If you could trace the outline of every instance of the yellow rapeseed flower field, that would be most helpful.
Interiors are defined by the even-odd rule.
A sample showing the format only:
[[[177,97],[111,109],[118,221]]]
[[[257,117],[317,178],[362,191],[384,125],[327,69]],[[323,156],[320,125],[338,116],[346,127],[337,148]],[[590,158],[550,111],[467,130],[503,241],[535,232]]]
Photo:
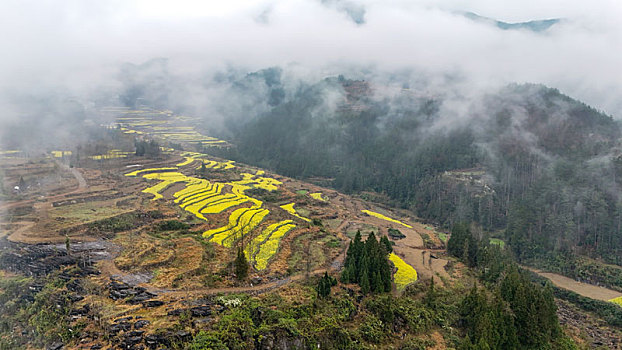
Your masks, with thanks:
[[[416,281],[417,279],[417,273],[415,269],[411,266],[406,263],[398,256],[395,253],[391,253],[389,258],[394,264],[397,268],[397,271],[394,275],[394,281],[398,290],[400,291],[404,289],[407,285]]]
[[[315,199],[318,200],[323,201],[327,201],[323,196],[321,192],[316,192],[318,193],[310,193],[310,196]]]
[[[404,223],[400,221],[390,218],[382,214],[368,210],[363,210],[361,211],[371,216],[373,216],[381,219],[399,224],[404,226],[408,228],[412,228],[412,226]]]
[[[202,237],[207,238],[211,241],[226,247],[231,247],[234,241],[250,233],[254,228],[258,226],[261,222],[269,213],[268,209],[255,208],[257,209],[246,208],[242,208],[234,211],[229,218],[229,225],[204,232]]]
[[[270,259],[276,254],[280,242],[282,238],[287,232],[296,227],[292,220],[285,220],[270,226],[259,236],[256,239],[258,245],[267,237],[267,241],[254,249],[256,253],[254,258],[256,270],[262,270],[266,268]],[[248,254],[246,255],[250,258],[252,253]],[[251,245],[255,243],[255,239]]]
[[[195,159],[191,157],[184,157],[185,159],[186,160],[180,163],[176,164],[177,167],[181,167],[189,164],[195,161]]]
[[[295,203],[290,203],[288,204],[279,206],[283,209],[292,215],[301,219],[308,222],[311,222],[311,220],[307,218],[303,217],[298,214],[294,208]]]
[[[166,167],[164,168],[153,168],[138,170],[126,174],[124,175],[129,177],[133,176],[137,176],[142,173],[147,172],[165,172],[174,170],[178,170],[177,169],[176,167]]]

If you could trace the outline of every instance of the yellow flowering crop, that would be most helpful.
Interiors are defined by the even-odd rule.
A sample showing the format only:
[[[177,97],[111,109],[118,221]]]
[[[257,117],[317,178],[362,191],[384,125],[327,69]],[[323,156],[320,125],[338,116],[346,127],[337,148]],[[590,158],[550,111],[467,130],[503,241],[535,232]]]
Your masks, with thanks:
[[[245,254],[250,260],[252,257],[259,248],[259,246],[267,240],[270,236],[278,227],[288,223],[293,223],[293,220],[283,220],[285,221],[278,222],[270,225],[266,228],[258,235],[248,244],[246,245],[245,250]]]
[[[94,160],[105,160],[112,159],[125,158],[128,156],[124,154],[104,154],[102,155],[98,155],[90,156],[87,158]]]
[[[218,163],[215,167],[214,165],[214,169],[224,169],[226,170],[235,168],[234,164],[235,162],[230,160],[226,162],[218,162]]]
[[[318,200],[323,201],[327,201],[323,196],[321,192],[317,192],[319,193],[311,193],[310,196],[315,199]]]
[[[176,164],[177,167],[181,167],[189,164],[195,161],[195,159],[191,157],[185,157],[185,161],[182,162],[178,164]]]
[[[202,205],[197,207],[197,210],[201,208],[204,205],[215,200],[215,198],[222,198],[223,195],[221,194],[222,188],[225,186],[222,184],[215,184],[208,189],[197,194],[190,196],[181,201],[180,207],[185,208],[191,206],[189,205],[202,204]]]
[[[173,195],[176,199],[175,198],[175,203],[179,202],[185,198],[199,191],[206,190],[208,189],[208,186],[213,186],[206,180],[201,179],[189,178],[191,179],[184,189],[177,192]]]
[[[279,188],[277,187],[283,183],[273,178],[257,176],[249,173],[241,173],[240,175],[243,177],[242,180],[234,181],[233,184],[244,185],[248,185],[246,189],[251,188],[260,188],[269,191],[273,191]]]
[[[242,198],[233,196],[235,197],[229,198],[225,198],[220,200],[216,200],[212,202],[207,204],[204,208],[200,210],[201,213],[206,214],[210,214],[219,213],[233,207],[237,206],[246,202],[248,202],[249,198]]]
[[[207,169],[211,168],[216,167],[214,166],[218,165],[218,162],[211,160],[202,160],[201,159],[202,163],[201,165],[197,167],[197,170],[201,169],[202,167],[209,168]]]
[[[609,301],[616,304],[620,306],[622,306],[622,296],[616,298],[609,300]]]
[[[204,232],[202,237],[207,238],[211,241],[226,247],[231,247],[233,242],[249,233],[260,224],[264,217],[268,215],[269,211],[266,209],[256,208],[258,209],[242,208],[234,211],[229,218],[229,225]]]
[[[149,179],[163,180],[159,183],[142,191],[144,193],[149,193],[154,195],[153,201],[164,197],[159,193],[171,185],[178,182],[184,182],[188,180],[188,177],[181,173],[175,172],[167,172],[163,173],[153,173],[147,174],[142,177]]]
[[[409,225],[394,219],[388,217],[382,214],[367,210],[363,210],[361,211],[371,216],[373,216],[381,219],[399,224],[404,226],[408,228],[412,228],[413,227]]]
[[[389,258],[394,264],[397,268],[397,271],[394,275],[394,281],[398,290],[403,290],[407,285],[412,283],[417,280],[417,273],[415,269],[411,266],[404,262],[400,257],[393,253],[391,253]]]
[[[164,197],[159,193],[159,192],[163,190],[174,182],[164,181],[163,181],[151,187],[147,188],[142,191],[144,193],[149,193],[154,195],[154,199],[153,197],[152,200],[156,200]]]
[[[137,170],[133,172],[125,174],[125,176],[137,176],[142,173],[147,172],[156,172],[160,171],[161,172],[165,172],[173,170],[177,170],[177,168],[175,167],[167,167],[163,168],[153,168],[147,169]]]
[[[307,218],[303,217],[298,214],[294,208],[295,203],[290,203],[288,204],[279,206],[283,209],[292,215],[301,219],[308,222],[311,222],[311,220]]]
[[[161,173],[151,173],[143,175],[143,178],[149,179],[153,179],[165,181],[182,182],[186,182],[192,179],[183,174],[179,172],[163,172]]]
[[[65,156],[71,156],[73,152],[69,151],[52,151],[51,154],[56,158],[61,158]],[[17,153],[20,151],[6,151],[4,153]]]
[[[280,242],[282,238],[287,232],[296,227],[296,225],[290,220],[286,220],[269,226],[262,234],[255,238],[251,244],[251,246],[255,246],[261,244],[259,247],[255,247],[256,254],[254,258],[255,262],[255,266],[258,270],[262,270],[266,268],[269,260],[276,254]],[[247,253],[250,259],[253,252]],[[260,243],[268,237],[265,243]]]

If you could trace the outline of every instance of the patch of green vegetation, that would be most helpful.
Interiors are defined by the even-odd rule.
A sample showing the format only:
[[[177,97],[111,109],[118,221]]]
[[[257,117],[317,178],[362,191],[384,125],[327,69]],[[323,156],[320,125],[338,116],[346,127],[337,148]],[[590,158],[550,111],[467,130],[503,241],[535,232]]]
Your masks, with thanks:
[[[123,209],[112,205],[104,205],[100,202],[89,202],[87,203],[83,203],[63,206],[49,210],[48,214],[50,218],[58,222],[60,226],[68,226],[86,223],[109,218],[127,212],[127,209]]]
[[[284,193],[280,190],[269,191],[265,189],[259,188],[251,188],[253,189],[245,190],[245,194],[253,198],[255,198],[265,202],[271,203],[275,203],[281,200]]]
[[[134,212],[122,214],[117,216],[93,222],[89,223],[88,228],[98,230],[101,232],[113,232],[113,233],[125,231],[133,229],[139,226],[144,222],[154,219],[158,219],[164,217],[161,213],[157,211],[144,212]]]
[[[326,242],[326,246],[330,248],[340,248],[341,246],[341,242],[339,239],[335,238],[334,239],[330,239],[330,240]]]
[[[299,206],[296,206],[295,211],[300,215],[307,218],[310,216],[311,212],[308,208],[303,207]]]
[[[308,190],[298,190],[297,189],[296,194],[302,195],[306,195],[308,192]]]
[[[336,230],[343,221],[342,219],[336,218],[334,219],[332,219],[324,220],[324,224],[329,228],[333,230]]]
[[[420,234],[420,235],[426,248],[431,248],[435,246],[435,243],[427,233]]]
[[[402,232],[397,229],[391,228],[389,228],[388,231],[388,235],[393,239],[401,239],[406,237]]]
[[[160,231],[171,231],[188,230],[191,226],[185,223],[177,220],[164,220],[166,221],[159,222],[157,226],[157,230]]]
[[[440,240],[446,243],[447,243],[448,237],[448,235],[446,233],[442,232],[438,232],[437,234]]]
[[[287,299],[275,292],[247,298],[240,298],[240,303],[226,309],[218,320],[195,335],[188,349],[228,349],[263,348],[270,344],[280,344],[289,348],[347,349],[358,350],[374,348],[395,348],[413,350],[424,349],[435,344],[427,335],[434,330],[439,331],[447,339],[448,347],[457,347],[458,341],[454,327],[459,327],[459,305],[465,290],[443,289],[430,289],[429,284],[417,284],[398,297],[386,294],[363,297],[355,292],[351,293],[345,288],[329,284],[322,296],[318,296],[317,287],[322,279],[318,276],[312,278],[306,283],[292,290],[296,297]],[[402,334],[409,334],[405,342]],[[333,279],[334,275],[322,278]]]
[[[505,246],[505,241],[502,240],[497,238],[490,238],[490,244],[497,245],[501,247],[503,249]]]
[[[359,228],[352,228],[346,232],[346,235],[350,238],[354,238],[358,230],[359,231],[360,229],[361,235],[365,237],[369,235],[370,233],[375,232],[373,233],[379,232],[379,231],[378,227],[368,224],[364,224]]]

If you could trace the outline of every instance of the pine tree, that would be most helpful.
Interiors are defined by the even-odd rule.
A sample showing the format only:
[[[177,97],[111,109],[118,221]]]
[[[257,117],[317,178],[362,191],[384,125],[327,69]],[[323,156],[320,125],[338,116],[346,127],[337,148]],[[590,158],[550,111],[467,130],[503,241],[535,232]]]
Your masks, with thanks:
[[[367,274],[363,274],[363,275],[360,282],[361,292],[364,294],[368,294],[370,290],[370,283]]]
[[[324,298],[328,297],[329,296],[331,291],[331,287],[337,284],[336,278],[330,277],[326,271],[323,277],[322,277],[318,283],[317,289],[318,295],[319,297]]]
[[[389,254],[393,252],[393,249],[390,241],[389,240],[386,236],[383,236],[380,240],[381,244],[385,247],[387,254]]]
[[[434,278],[432,277],[429,288],[428,289],[425,296],[425,304],[433,309],[437,308],[436,307],[436,297],[437,291],[436,293],[435,287]]]
[[[384,285],[379,271],[375,271],[373,275],[373,281],[371,286],[371,290],[376,293],[381,293],[385,291],[384,289]]]
[[[25,191],[26,189],[26,183],[23,177],[21,175],[19,181],[18,186],[21,191]]]
[[[343,271],[341,275],[341,281],[344,283],[351,283],[355,282],[355,278],[356,274],[355,268],[356,260],[353,241],[350,241],[349,246],[346,253],[346,257],[344,261],[344,267]]]
[[[247,278],[248,276],[249,268],[249,264],[245,256],[245,254],[241,246],[238,250],[237,256],[234,262],[235,269],[235,273],[237,277],[239,280],[243,280]]]
[[[459,223],[453,226],[451,235],[447,245],[447,249],[450,254],[459,258],[463,258],[464,254],[465,241],[467,240],[467,236],[470,236],[470,230],[467,224]]]

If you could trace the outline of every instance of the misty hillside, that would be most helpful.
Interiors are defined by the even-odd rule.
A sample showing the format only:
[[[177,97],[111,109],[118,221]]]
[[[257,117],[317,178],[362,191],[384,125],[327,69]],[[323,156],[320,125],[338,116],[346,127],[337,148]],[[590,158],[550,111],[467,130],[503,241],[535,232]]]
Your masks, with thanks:
[[[548,253],[565,254],[575,252],[619,263],[622,241],[619,222],[620,203],[619,124],[610,117],[553,89],[538,85],[510,85],[469,104],[466,120],[447,121],[442,114],[443,97],[422,97],[408,88],[389,98],[377,98],[373,92],[383,88],[364,81],[355,81],[342,78],[328,78],[315,84],[302,86],[285,99],[272,70],[258,72],[265,76],[269,110],[229,129],[231,140],[237,147],[223,153],[229,158],[268,168],[289,176],[308,179],[350,193],[370,191],[387,196],[387,201],[413,210],[420,217],[437,222],[448,228],[458,222],[471,221],[492,232],[508,229],[500,237],[508,240],[520,260],[555,259]],[[574,270],[572,261],[565,260],[571,265],[557,268]],[[256,81],[257,72],[247,78]]]

